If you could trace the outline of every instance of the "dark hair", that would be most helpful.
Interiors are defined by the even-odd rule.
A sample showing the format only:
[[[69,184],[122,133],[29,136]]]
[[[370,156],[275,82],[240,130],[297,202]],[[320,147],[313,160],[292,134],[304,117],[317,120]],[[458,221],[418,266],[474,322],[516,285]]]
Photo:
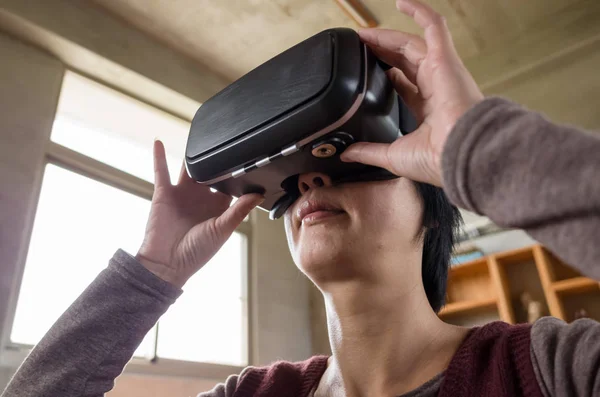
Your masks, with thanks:
[[[422,279],[427,297],[431,306],[436,313],[442,308],[445,302],[447,278],[453,248],[459,228],[462,222],[462,217],[457,207],[451,204],[448,198],[442,189],[428,184],[418,182],[414,184],[423,202],[423,217],[422,221],[423,231],[419,237],[423,239],[422,274]]]

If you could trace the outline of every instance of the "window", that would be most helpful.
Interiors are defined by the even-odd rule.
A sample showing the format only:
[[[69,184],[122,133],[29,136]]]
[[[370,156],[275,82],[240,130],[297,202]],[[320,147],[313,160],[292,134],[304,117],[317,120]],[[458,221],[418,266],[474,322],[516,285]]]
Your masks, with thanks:
[[[150,206],[153,172],[151,147],[156,136],[165,142],[172,181],[176,180],[180,171],[189,127],[188,123],[75,74],[66,73],[47,156],[45,172],[10,338],[14,346],[31,346],[38,342],[52,324],[107,264],[113,253],[120,247],[134,255],[141,243]],[[141,359],[161,358],[175,360],[244,366],[248,364],[247,295],[247,239],[250,232],[248,223],[235,232],[222,249],[184,288],[185,292],[147,336],[134,355]],[[219,327],[205,327],[208,322]]]
[[[182,164],[189,127],[189,123],[165,113],[108,88],[72,73],[66,73],[51,138],[53,142],[149,182],[153,182],[152,144],[155,138],[160,138],[164,143],[167,150],[167,159],[173,183],[177,180]]]
[[[121,247],[129,252],[134,252],[140,245],[149,208],[149,201],[48,163],[45,173],[19,297],[11,337],[12,342],[28,345],[36,344],[54,322],[106,265],[116,248]]]
[[[159,322],[157,357],[195,361],[213,362],[242,366],[248,363],[245,355],[246,319],[245,311],[246,277],[240,270],[245,267],[246,243],[245,237],[239,233],[235,233],[211,261],[186,284],[184,293],[179,300]]]

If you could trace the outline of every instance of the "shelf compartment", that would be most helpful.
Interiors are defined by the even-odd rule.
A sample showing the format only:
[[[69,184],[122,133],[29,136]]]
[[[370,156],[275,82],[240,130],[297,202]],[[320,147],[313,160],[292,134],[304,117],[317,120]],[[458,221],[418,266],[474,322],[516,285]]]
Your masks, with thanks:
[[[466,313],[470,313],[484,307],[495,306],[497,298],[492,282],[489,271],[488,263],[486,258],[481,258],[464,264],[453,266],[450,270],[448,286],[446,293],[446,306],[442,310],[441,315],[446,316],[449,314]]]
[[[482,272],[487,272],[487,257],[482,257],[465,263],[452,265],[450,269],[450,273],[456,276],[464,276],[474,274],[478,274]]]
[[[521,249],[499,254],[494,257],[498,266],[499,277],[503,284],[497,288],[503,288],[505,301],[505,305],[503,308],[503,319],[511,324],[526,323],[529,319],[528,313],[529,309],[524,301],[525,295],[528,295],[530,300],[541,303],[541,316],[548,315],[549,311],[546,302],[545,293],[536,264],[534,250],[531,246],[527,248]]]
[[[584,277],[577,277],[554,282],[552,283],[552,287],[556,293],[561,295],[574,294],[593,291],[600,290],[600,285],[597,281]]]
[[[596,288],[595,290],[589,290],[585,292],[580,292],[576,294],[568,294],[560,296],[565,316],[565,321],[570,322],[574,321],[576,318],[574,314],[582,309],[586,311],[586,316],[599,322],[600,318],[600,288]]]
[[[583,277],[583,275],[575,269],[568,265],[563,262],[551,252],[547,250],[544,250],[547,263],[553,282],[555,282],[581,277]]]
[[[504,265],[518,264],[526,262],[534,262],[534,257],[532,247],[523,247],[525,248],[514,249],[516,250],[507,251],[499,253],[493,255],[496,259],[499,264]]]
[[[497,306],[497,298],[490,298],[488,299],[470,300],[466,301],[452,302],[443,307],[441,311],[439,312],[439,316],[447,316],[457,314],[462,314],[466,313],[485,309],[494,308]]]

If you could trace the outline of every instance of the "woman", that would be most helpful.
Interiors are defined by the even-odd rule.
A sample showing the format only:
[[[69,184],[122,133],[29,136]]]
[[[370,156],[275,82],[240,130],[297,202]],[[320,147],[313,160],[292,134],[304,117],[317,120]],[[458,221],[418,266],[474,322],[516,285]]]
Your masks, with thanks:
[[[548,317],[532,325],[510,326],[499,322],[470,330],[443,323],[436,315],[442,303],[456,211],[436,187],[443,187],[453,204],[489,216],[502,226],[522,228],[583,272],[599,278],[600,188],[596,174],[600,166],[600,139],[584,132],[551,124],[538,115],[499,98],[485,99],[457,56],[443,19],[427,6],[415,0],[399,0],[396,5],[424,28],[425,38],[387,30],[365,30],[360,36],[384,61],[396,67],[388,72],[397,89],[423,122],[418,130],[390,145],[356,144],[344,153],[345,160],[382,166],[402,177],[395,180],[332,186],[327,174],[300,175],[301,198],[285,213],[286,234],[295,262],[324,294],[333,356],[315,357],[303,363],[278,363],[266,368],[250,368],[201,396],[469,396],[600,395],[600,325],[592,320],[579,320],[569,325]],[[230,208],[228,198],[195,184],[183,173],[177,186],[170,185],[162,143],[155,144],[156,188],[144,243],[135,258],[119,251],[106,269],[59,320],[29,356],[3,395],[8,396],[100,396],[108,391],[146,333],[181,292],[179,288],[208,261],[261,198],[253,195],[243,196]]]

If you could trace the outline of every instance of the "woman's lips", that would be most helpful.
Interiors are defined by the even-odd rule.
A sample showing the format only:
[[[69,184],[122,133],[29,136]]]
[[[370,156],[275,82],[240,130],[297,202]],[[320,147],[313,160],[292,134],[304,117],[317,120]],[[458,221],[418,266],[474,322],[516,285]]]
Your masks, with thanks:
[[[330,218],[340,215],[345,212],[341,210],[317,210],[306,215],[302,218],[301,222],[302,226],[307,226],[315,224],[329,219]]]
[[[305,198],[304,201],[301,201],[295,211],[295,216],[299,223],[299,226],[306,226],[327,220],[344,213],[343,209],[338,205],[328,200],[311,198]]]

